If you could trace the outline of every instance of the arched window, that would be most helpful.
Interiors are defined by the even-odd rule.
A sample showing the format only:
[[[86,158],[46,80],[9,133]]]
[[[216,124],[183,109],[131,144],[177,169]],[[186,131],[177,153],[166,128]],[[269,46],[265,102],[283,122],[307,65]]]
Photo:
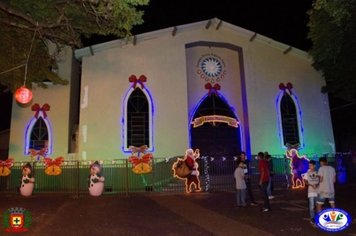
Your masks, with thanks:
[[[293,94],[286,92],[282,91],[277,99],[277,107],[279,122],[278,122],[280,133],[282,147],[286,148],[292,146],[297,146],[302,147],[304,146],[302,132],[301,111],[298,103],[297,97]]]
[[[124,145],[123,149],[125,152],[129,152],[129,146],[134,146],[139,147],[147,144],[148,151],[153,151],[152,138],[152,102],[148,92],[147,92],[146,88],[141,89],[138,85],[135,89],[131,88],[127,95],[125,99],[124,122]]]
[[[51,126],[47,116],[43,114],[43,111],[39,111],[37,115],[32,118],[28,124],[28,125],[25,132],[25,146],[24,153],[25,155],[29,155],[31,149],[39,151],[42,149],[46,149],[47,150],[46,155],[48,155],[52,154],[53,148],[53,143]]]
[[[47,148],[48,144],[48,130],[46,125],[42,117],[39,117],[33,127],[31,133],[30,137],[30,141],[29,148],[32,149],[39,150],[43,148]]]
[[[199,148],[202,155],[217,156],[233,156],[239,154],[241,151],[241,145],[240,128],[238,124],[237,118],[234,112],[222,95],[216,95],[215,93],[205,96],[197,106],[192,118],[190,128],[190,143],[192,148]]]

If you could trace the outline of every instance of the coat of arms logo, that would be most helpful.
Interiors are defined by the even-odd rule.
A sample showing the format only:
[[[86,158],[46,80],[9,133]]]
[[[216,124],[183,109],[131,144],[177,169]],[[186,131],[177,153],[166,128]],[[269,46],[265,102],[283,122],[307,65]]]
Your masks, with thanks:
[[[4,213],[3,218],[3,223],[5,230],[5,232],[24,232],[28,231],[28,227],[30,227],[31,223],[31,216],[29,211],[24,208],[15,207],[9,209]]]

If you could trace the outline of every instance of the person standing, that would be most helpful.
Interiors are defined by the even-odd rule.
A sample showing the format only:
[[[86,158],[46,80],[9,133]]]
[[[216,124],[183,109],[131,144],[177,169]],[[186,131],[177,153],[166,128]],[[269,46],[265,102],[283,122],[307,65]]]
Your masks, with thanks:
[[[335,195],[334,184],[336,181],[336,173],[334,167],[328,165],[326,157],[322,157],[319,159],[320,165],[320,167],[318,171],[318,175],[320,179],[320,181],[318,191],[317,208],[317,212],[320,212],[325,201],[328,200],[329,203],[332,208],[335,208]]]
[[[310,162],[309,160],[309,168],[307,172],[303,177],[305,181],[306,185],[308,185],[308,192],[309,208],[310,222],[314,227],[315,223],[315,219],[314,221],[315,216],[316,204],[318,193],[319,178],[315,169],[315,161],[311,160]]]
[[[270,176],[267,188],[267,192],[269,199],[273,199],[276,198],[272,195],[273,185],[273,172],[274,174],[273,169],[273,163],[272,156],[267,152],[263,153],[265,154],[265,159],[266,159],[269,170],[270,175],[268,176]]]
[[[246,205],[246,187],[244,169],[244,163],[242,162],[238,162],[238,165],[234,172],[234,176],[236,185],[236,191],[237,206],[240,207],[245,207]]]
[[[250,205],[253,206],[257,206],[258,204],[255,200],[253,194],[251,183],[250,174],[250,164],[249,160],[247,160],[246,152],[241,152],[241,153],[238,159],[238,162],[242,162],[244,165],[245,182],[247,191],[247,195],[248,195],[250,201]]]
[[[270,175],[267,163],[265,159],[264,158],[264,154],[263,152],[259,152],[257,157],[258,157],[259,162],[258,163],[259,175],[260,173],[259,180],[259,185],[261,189],[264,201],[264,204],[262,209],[260,210],[263,212],[267,212],[271,210],[267,190],[268,183],[269,181]]]

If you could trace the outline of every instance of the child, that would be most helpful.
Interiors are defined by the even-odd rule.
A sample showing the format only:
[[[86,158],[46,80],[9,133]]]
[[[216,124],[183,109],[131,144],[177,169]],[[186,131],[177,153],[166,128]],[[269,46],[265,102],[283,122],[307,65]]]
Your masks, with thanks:
[[[243,163],[243,167],[245,175],[245,181],[247,192],[246,196],[247,194],[249,197],[251,207],[252,206],[258,206],[258,204],[255,200],[252,189],[250,175],[250,161],[247,159],[246,152],[241,152],[237,162],[241,162],[240,161]]]
[[[246,205],[246,190],[245,175],[243,167],[244,167],[244,164],[241,160],[240,162],[239,160],[238,165],[234,172],[234,178],[235,178],[237,194],[236,193],[237,202],[237,206],[240,207],[245,207]]]
[[[307,172],[304,176],[303,178],[308,186],[308,191],[309,207],[310,221],[312,225],[315,225],[314,216],[315,218],[315,210],[318,193],[319,178],[315,169],[315,161],[311,160],[310,162],[309,160],[309,168]]]

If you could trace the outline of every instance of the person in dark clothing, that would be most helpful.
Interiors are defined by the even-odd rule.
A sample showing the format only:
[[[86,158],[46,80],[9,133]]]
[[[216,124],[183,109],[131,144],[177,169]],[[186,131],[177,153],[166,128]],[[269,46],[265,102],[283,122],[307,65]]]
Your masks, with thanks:
[[[265,154],[265,158],[267,162],[268,167],[270,172],[270,176],[268,184],[267,191],[269,199],[274,199],[274,196],[272,195],[273,187],[273,163],[272,156],[267,152],[263,153]]]
[[[238,158],[238,162],[243,162],[244,164],[245,181],[247,189],[248,197],[249,195],[250,205],[253,206],[257,206],[258,204],[255,200],[253,195],[251,183],[250,176],[250,171],[249,160],[247,160],[247,157],[245,152],[241,152],[240,156]]]
[[[269,202],[269,199],[267,191],[268,184],[270,176],[269,169],[266,161],[264,158],[264,154],[263,152],[259,152],[257,157],[258,157],[259,162],[258,163],[259,175],[260,173],[259,181],[259,185],[261,189],[264,201],[264,205],[261,211],[263,212],[267,212],[271,210]]]

